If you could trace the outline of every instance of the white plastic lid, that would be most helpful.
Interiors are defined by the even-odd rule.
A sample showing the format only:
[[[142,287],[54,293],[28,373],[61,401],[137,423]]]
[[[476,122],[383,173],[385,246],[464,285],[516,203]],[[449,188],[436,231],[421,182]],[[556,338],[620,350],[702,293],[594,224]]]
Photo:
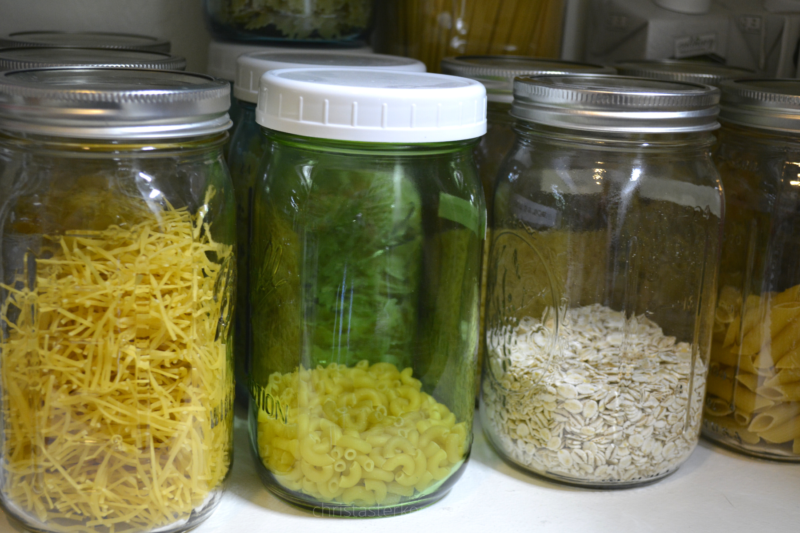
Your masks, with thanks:
[[[318,67],[325,68],[346,67],[350,69],[359,69],[368,68],[391,71],[425,72],[426,68],[424,63],[414,59],[396,56],[377,54],[357,54],[326,51],[299,51],[265,52],[261,51],[248,53],[240,56],[237,60],[237,74],[234,85],[234,97],[244,101],[254,103],[258,102],[259,82],[264,73],[273,70],[295,68],[311,68]]]
[[[295,48],[284,46],[267,46],[252,44],[240,44],[216,41],[211,41],[209,45],[208,56],[207,73],[215,77],[233,82],[236,78],[237,58],[242,54],[259,51],[264,52],[313,51],[332,50],[330,46],[304,46],[300,48]],[[360,47],[348,48],[336,48],[332,51],[345,54],[371,54],[373,51],[371,47],[365,45]]]
[[[383,143],[426,143],[455,141],[481,137],[486,131],[486,92],[482,83],[469,79],[430,73],[396,72],[371,69],[285,69],[266,72],[261,79],[256,116],[256,122],[264,127],[283,132],[310,137],[337,140]]]

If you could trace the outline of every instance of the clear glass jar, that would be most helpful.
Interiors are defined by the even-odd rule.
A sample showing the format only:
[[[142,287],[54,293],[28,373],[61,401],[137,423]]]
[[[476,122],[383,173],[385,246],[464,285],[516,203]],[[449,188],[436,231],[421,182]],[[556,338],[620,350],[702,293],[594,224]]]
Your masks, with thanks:
[[[796,170],[800,163],[800,87],[798,80],[728,82],[722,85],[721,129],[715,159],[726,194],[726,215],[720,276],[703,431],[705,436],[739,451],[765,458],[800,462],[800,338],[797,321],[800,316],[800,275],[797,270],[800,199]]]
[[[219,503],[232,460],[233,398],[232,344],[230,338],[234,275],[234,208],[230,179],[221,153],[227,130],[227,85],[210,77],[169,72],[107,69],[50,69],[19,71],[0,76],[0,179],[5,193],[0,198],[0,360],[2,441],[0,498],[7,513],[28,528],[42,532],[183,531],[202,523]],[[95,119],[109,101],[115,109]]]
[[[599,75],[517,78],[512,113],[517,119],[517,139],[499,174],[495,193],[487,290],[485,351],[480,411],[486,436],[502,456],[535,473],[568,483],[605,488],[638,485],[670,474],[686,460],[698,442],[707,369],[722,220],[722,193],[709,151],[716,122],[717,90],[703,86]]]
[[[375,3],[376,17],[376,28],[370,41],[378,52],[412,57],[423,61],[430,72],[436,72],[444,57],[459,55],[508,55],[532,58],[556,58],[560,56],[562,31],[564,24],[565,0],[527,0],[519,2],[503,2],[480,0],[381,0]]]
[[[608,67],[584,63],[518,56],[459,56],[444,58],[441,63],[441,69],[444,74],[466,77],[481,82],[487,89],[487,131],[476,148],[474,155],[483,187],[487,208],[487,221],[491,221],[495,183],[501,164],[513,146],[515,138],[513,127],[515,120],[510,114],[513,97],[513,82],[517,76],[534,76],[587,73],[604,74],[615,74],[615,69]],[[489,246],[484,246],[482,257],[480,338],[483,338],[485,331],[485,301],[488,266]],[[483,343],[479,343],[478,360],[479,373],[483,358]],[[486,242],[490,242],[490,229],[487,229],[487,238]]]
[[[237,211],[237,307],[240,311],[235,318],[235,360],[237,391],[237,399],[245,400],[247,395],[245,391],[250,363],[249,331],[251,320],[249,313],[249,248],[254,185],[265,150],[266,142],[262,129],[256,122],[256,106],[259,90],[259,81],[265,72],[284,68],[345,67],[353,69],[372,68],[389,71],[425,72],[425,65],[413,59],[375,54],[361,54],[296,50],[288,52],[253,52],[241,55],[237,60],[238,72],[233,90],[240,115],[232,130],[231,147],[228,153],[228,163],[236,195]]]
[[[268,128],[269,146],[256,187],[251,248],[252,367],[250,377],[250,436],[264,483],[281,498],[319,513],[346,516],[388,516],[414,510],[442,498],[462,474],[471,448],[477,341],[480,250],[486,213],[471,150],[485,129],[484,87],[468,80],[435,75],[344,70],[268,72],[263,81],[270,99],[258,102],[259,123]],[[328,118],[310,113],[302,123],[293,122],[285,104],[300,97],[306,110],[328,101]],[[389,122],[380,132],[363,124],[380,118],[382,112],[406,122]],[[357,102],[360,123],[349,127],[352,103]],[[314,138],[276,129],[309,131],[314,120]],[[419,111],[419,121],[410,122],[414,105]],[[476,110],[474,116],[462,115],[460,107]],[[348,136],[350,140],[324,138],[335,135]],[[439,118],[428,113],[439,106]]]
[[[367,37],[372,26],[373,0],[305,0],[301,2],[287,2],[279,0],[246,1],[228,0],[203,0],[207,25],[213,37],[224,40],[260,42],[326,42],[334,44],[360,43]]]

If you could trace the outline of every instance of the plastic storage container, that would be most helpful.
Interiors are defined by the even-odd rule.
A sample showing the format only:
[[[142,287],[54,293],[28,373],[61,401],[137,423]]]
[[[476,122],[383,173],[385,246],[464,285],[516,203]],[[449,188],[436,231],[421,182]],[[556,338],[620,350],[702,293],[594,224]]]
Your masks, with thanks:
[[[517,118],[517,141],[502,167],[495,192],[488,277],[484,368],[482,375],[481,417],[488,439],[502,455],[532,472],[568,483],[608,489],[650,482],[673,472],[688,458],[699,438],[713,320],[723,205],[722,191],[709,152],[718,109],[718,90],[707,86],[603,75],[520,78],[515,81],[512,115]]]
[[[184,58],[163,53],[133,50],[119,50],[96,48],[66,48],[25,47],[0,49],[0,71],[17,70],[35,68],[76,66],[95,67],[140,68],[163,70],[184,70],[186,65]]]
[[[253,189],[264,152],[266,139],[255,117],[260,78],[268,71],[285,68],[341,67],[351,69],[374,68],[387,71],[425,72],[425,66],[419,61],[407,58],[374,54],[343,54],[334,52],[296,51],[292,52],[252,52],[239,57],[237,81],[234,85],[234,94],[240,113],[240,118],[233,131],[228,160],[237,200],[237,307],[240,311],[235,319],[237,398],[246,398],[245,388],[247,380],[246,368],[251,367],[247,361],[250,350],[248,346],[250,320],[247,301],[250,293],[248,278],[250,215],[252,209]]]
[[[800,461],[800,303],[800,273],[797,268],[800,228],[800,194],[797,168],[800,164],[800,80],[754,80],[727,82],[722,85],[721,129],[715,158],[726,194],[726,216],[720,275],[720,288],[716,310],[703,432],[707,437],[743,452],[770,459]]]
[[[254,196],[250,278],[253,353],[250,392],[251,443],[265,484],[280,497],[319,513],[349,516],[387,516],[410,511],[442,498],[463,472],[471,448],[478,321],[478,284],[485,209],[471,150],[485,130],[485,90],[478,82],[448,76],[372,70],[271,70],[263,77],[256,120],[267,129],[270,145]]]
[[[422,60],[431,72],[436,72],[443,57],[462,55],[510,55],[547,58],[559,58],[565,7],[565,0],[516,0],[498,1],[476,0],[381,0],[376,3],[376,28],[371,41],[377,52],[411,57]]]
[[[614,74],[615,70],[610,67],[583,63],[517,56],[461,56],[442,59],[441,68],[443,73],[469,78],[480,82],[486,87],[488,100],[487,121],[487,133],[481,139],[475,153],[476,161],[483,186],[487,207],[487,220],[491,222],[494,187],[502,161],[512,148],[515,137],[513,129],[514,120],[510,113],[513,96],[513,81],[516,76],[532,76],[591,73],[600,74]],[[481,338],[483,337],[485,285],[488,268],[487,263],[489,247],[484,246],[481,289]],[[479,346],[479,368],[482,363],[483,347],[482,342]]]
[[[207,25],[212,34],[218,39],[227,40],[259,42],[326,42],[336,44],[347,44],[362,41],[367,37],[372,25],[373,0],[308,0],[298,1],[272,0],[204,0],[204,5]]]
[[[227,84],[207,76],[150,70],[69,68],[7,72],[0,77],[0,255],[0,360],[2,444],[0,495],[5,512],[31,530],[46,532],[183,531],[203,522],[221,499],[223,481],[231,466],[233,374],[230,329],[234,278],[234,205],[229,176],[220,152],[229,125]]]
[[[675,81],[711,85],[717,87],[724,81],[745,78],[754,78],[756,73],[748,69],[695,60],[650,60],[628,61],[619,62],[614,65],[620,75],[640,77],[670,81]]]
[[[28,31],[12,33],[4,37],[0,37],[0,46],[5,47],[69,47],[92,48],[129,49],[169,53],[171,46],[169,41],[149,36],[132,34],[95,32],[69,32],[47,31]]]

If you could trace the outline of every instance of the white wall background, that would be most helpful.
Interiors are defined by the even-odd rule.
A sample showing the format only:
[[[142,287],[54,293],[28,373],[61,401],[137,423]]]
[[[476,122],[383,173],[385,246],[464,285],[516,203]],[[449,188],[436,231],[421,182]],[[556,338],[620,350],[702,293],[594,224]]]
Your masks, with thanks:
[[[210,37],[205,28],[203,17],[202,0],[0,0],[0,35],[18,31],[45,30],[70,31],[97,31],[144,34],[169,39],[172,43],[172,53],[186,58],[188,71],[205,72],[208,44]]]

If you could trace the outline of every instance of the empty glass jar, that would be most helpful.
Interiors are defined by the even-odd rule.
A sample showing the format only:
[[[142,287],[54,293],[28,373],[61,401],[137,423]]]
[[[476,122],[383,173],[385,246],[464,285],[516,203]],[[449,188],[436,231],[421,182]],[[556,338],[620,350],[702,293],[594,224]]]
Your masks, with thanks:
[[[250,270],[252,365],[250,377],[250,432],[262,479],[278,496],[319,513],[349,516],[387,516],[413,510],[442,498],[463,472],[471,448],[478,321],[478,282],[485,209],[471,150],[485,130],[485,90],[479,83],[461,78],[421,73],[345,69],[293,70],[270,71],[263,77],[256,116],[270,139],[254,193]]]
[[[234,205],[229,176],[220,152],[229,127],[227,83],[206,76],[154,70],[73,68],[14,71],[0,76],[0,328],[0,424],[0,498],[7,513],[32,530],[45,532],[182,531],[200,524],[218,505],[232,460],[233,396],[231,325],[234,275]]]
[[[714,329],[703,432],[707,437],[743,452],[766,458],[800,462],[800,321],[800,274],[797,270],[800,228],[800,196],[798,174],[800,154],[800,83],[796,80],[741,80],[722,84],[721,128],[715,158],[726,194],[726,215],[718,300],[714,320]]]
[[[487,437],[501,454],[528,470],[563,482],[603,488],[647,483],[674,472],[688,457],[698,442],[708,363],[722,222],[722,191],[709,152],[716,126],[718,90],[706,86],[603,75],[564,76],[516,79],[511,114],[517,119],[515,144],[500,170],[495,193],[488,275],[484,369],[482,375],[481,417]]]

